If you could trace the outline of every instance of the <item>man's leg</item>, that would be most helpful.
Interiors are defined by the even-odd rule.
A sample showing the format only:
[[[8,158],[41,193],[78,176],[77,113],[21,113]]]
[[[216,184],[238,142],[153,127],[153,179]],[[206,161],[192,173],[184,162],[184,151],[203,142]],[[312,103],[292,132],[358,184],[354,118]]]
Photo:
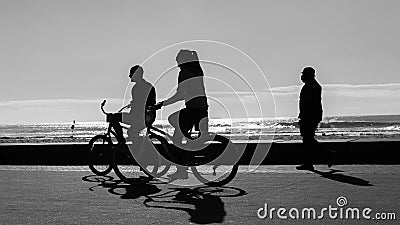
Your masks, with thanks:
[[[125,139],[123,135],[123,131],[122,127],[119,122],[111,122],[110,124],[112,128],[113,128],[116,133],[116,138],[119,144],[120,143],[124,143],[125,141]]]
[[[314,150],[315,146],[315,142],[316,140],[314,138],[315,130],[314,126],[310,126],[310,124],[306,124],[302,121],[300,124],[300,131],[302,138],[303,145],[302,148],[302,154],[303,162],[304,164],[297,167],[296,168],[300,170],[313,170],[312,157],[313,159],[312,151]]]
[[[303,161],[305,165],[313,166],[312,165],[312,160],[313,156],[312,152],[314,151],[315,140],[312,134],[307,134],[303,136]]]

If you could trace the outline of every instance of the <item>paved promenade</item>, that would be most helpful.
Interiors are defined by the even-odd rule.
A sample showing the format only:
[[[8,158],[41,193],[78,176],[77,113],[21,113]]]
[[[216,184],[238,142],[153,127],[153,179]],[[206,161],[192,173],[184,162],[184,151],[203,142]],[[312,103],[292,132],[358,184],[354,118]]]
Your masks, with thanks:
[[[86,166],[13,166],[1,165],[0,170],[0,224],[191,224],[211,224],[215,223],[232,224],[342,224],[343,222],[351,224],[399,224],[400,210],[400,165],[350,165],[334,166],[332,171],[325,166],[317,166],[315,172],[305,171],[296,171],[293,166],[263,166],[251,173],[246,172],[242,166],[237,176],[227,187],[221,188],[200,187],[196,188],[179,187],[155,181],[147,184],[137,185],[128,185],[120,182],[113,172],[107,177],[94,176]],[[331,219],[327,211],[323,212],[323,219],[290,219],[289,210],[295,218],[295,207],[299,212],[301,218],[303,208],[314,208],[319,217],[323,208],[336,208],[337,220]],[[266,219],[259,219],[256,212],[261,208],[265,208],[266,203],[268,212],[273,208],[286,208],[287,220],[279,219],[275,209],[272,220],[268,214]],[[360,219],[344,219],[347,208],[358,208],[360,212]],[[396,220],[378,220],[373,218],[383,215],[387,217],[394,215],[389,213],[396,213]],[[364,208],[371,208],[370,220],[363,218],[361,214]],[[346,197],[347,204],[339,207],[337,201],[339,196]],[[265,216],[265,209],[259,211],[260,216]],[[343,212],[343,219],[340,219],[340,208]],[[344,204],[346,200],[342,197],[340,204]]]

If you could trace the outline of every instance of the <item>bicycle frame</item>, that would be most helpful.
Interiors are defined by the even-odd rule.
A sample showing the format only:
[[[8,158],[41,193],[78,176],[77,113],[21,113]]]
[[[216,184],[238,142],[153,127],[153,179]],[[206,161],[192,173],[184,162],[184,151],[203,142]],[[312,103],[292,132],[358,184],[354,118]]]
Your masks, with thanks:
[[[198,139],[190,140],[185,144],[179,145],[174,144],[172,150],[161,148],[155,150],[159,153],[165,158],[171,162],[181,165],[188,166],[197,166],[206,164],[213,161],[221,155],[224,150],[224,147],[216,149],[209,145],[212,143],[206,144],[202,141],[215,141],[219,142],[226,147],[228,144],[229,140],[225,139],[215,133],[210,140],[202,140]],[[162,136],[166,136],[169,140],[173,137],[161,129],[151,126],[147,128],[147,134],[150,138],[155,136],[159,138],[164,139],[167,143],[168,141]]]
[[[238,170],[237,163],[232,164],[227,171],[224,167],[218,171],[215,169],[220,165],[226,165],[215,159],[222,155],[227,147],[233,145],[228,138],[214,133],[209,133],[194,139],[186,138],[186,144],[170,145],[168,140],[173,140],[173,137],[163,130],[146,123],[146,136],[132,136],[126,141],[132,141],[132,145],[129,149],[136,165],[140,167],[142,172],[151,177],[160,177],[167,173],[171,165],[175,164],[187,167],[191,167],[194,176],[201,182],[209,186],[221,186],[230,182],[235,176]],[[140,178],[134,178],[125,175],[115,162],[116,154],[121,151],[121,145],[116,145],[114,153],[114,158],[113,167],[116,174],[126,183],[135,183]],[[211,162],[214,163],[212,169],[213,173],[200,173],[196,167],[205,165]],[[110,124],[106,135],[117,134],[112,130]],[[153,155],[153,152],[162,156],[155,158],[148,157]],[[217,142],[219,147],[209,146],[212,142]],[[155,145],[154,139],[161,143],[159,147]],[[156,110],[156,107],[150,107],[146,110]],[[146,151],[146,147],[151,147],[152,151]],[[193,129],[189,131],[191,137]],[[103,109],[102,103],[102,111],[107,114]],[[236,150],[232,152],[236,155]],[[132,170],[134,175],[136,170]],[[157,169],[162,168],[161,171]]]

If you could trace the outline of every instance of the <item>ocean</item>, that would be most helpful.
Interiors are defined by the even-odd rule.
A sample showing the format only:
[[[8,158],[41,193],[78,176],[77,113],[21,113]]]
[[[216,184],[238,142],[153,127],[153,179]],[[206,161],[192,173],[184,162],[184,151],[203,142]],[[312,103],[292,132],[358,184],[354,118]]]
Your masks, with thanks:
[[[52,123],[30,124],[4,124],[0,125],[0,142],[23,142],[29,140],[52,142],[52,140],[59,141],[69,141],[67,140],[82,142],[88,141],[93,135],[104,133],[108,125],[106,122],[81,122],[77,121],[72,130],[72,123]],[[210,131],[229,136],[233,139],[264,139],[269,140],[273,138],[299,139],[298,119],[294,117],[283,117],[281,118],[257,118],[235,119],[210,119],[209,126]],[[325,117],[321,123],[316,134],[317,136],[348,137],[377,136],[383,136],[388,137],[400,135],[400,115],[370,115],[366,116],[339,116]],[[167,121],[156,120],[154,124],[155,127],[161,128],[171,134],[173,133],[173,128],[169,125]]]

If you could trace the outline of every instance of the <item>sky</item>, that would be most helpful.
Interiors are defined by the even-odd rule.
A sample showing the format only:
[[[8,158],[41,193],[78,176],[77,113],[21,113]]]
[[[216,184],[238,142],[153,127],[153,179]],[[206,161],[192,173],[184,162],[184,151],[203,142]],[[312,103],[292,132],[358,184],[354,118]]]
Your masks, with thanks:
[[[0,124],[61,122],[76,121],[103,121],[104,117],[99,110],[99,105],[103,99],[108,99],[107,110],[115,111],[130,99],[129,90],[132,86],[127,76],[130,67],[135,64],[142,64],[145,71],[145,78],[155,85],[159,102],[174,93],[176,86],[178,70],[174,59],[179,49],[188,48],[198,52],[206,77],[206,91],[210,98],[210,118],[237,117],[285,117],[298,115],[298,99],[301,86],[300,75],[304,66],[313,66],[316,70],[316,76],[323,88],[323,100],[324,116],[347,115],[400,114],[400,42],[400,2],[396,0],[377,0],[327,1],[323,0],[243,1],[170,1],[34,0],[0,0]],[[183,104],[165,107],[158,116],[163,119]]]

